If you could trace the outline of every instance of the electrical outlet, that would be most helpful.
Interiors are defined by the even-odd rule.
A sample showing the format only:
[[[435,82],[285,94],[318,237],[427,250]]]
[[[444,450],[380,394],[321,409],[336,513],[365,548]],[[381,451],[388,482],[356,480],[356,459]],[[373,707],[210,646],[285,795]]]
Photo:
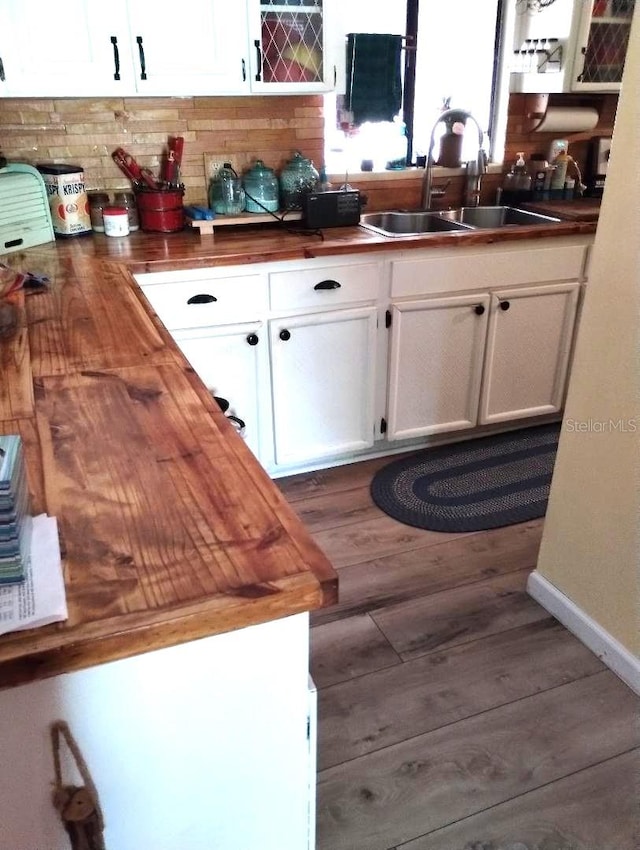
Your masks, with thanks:
[[[237,172],[237,165],[234,159],[234,157],[227,154],[205,153],[204,155],[204,161],[205,173],[208,180],[214,178],[226,162],[230,162],[232,166]]]
[[[224,163],[230,163],[234,170],[240,175],[251,165],[251,155],[246,153],[241,152],[232,154],[226,153],[210,153],[208,152],[203,154],[204,162],[204,169],[207,181],[210,181],[219,171],[223,167]]]

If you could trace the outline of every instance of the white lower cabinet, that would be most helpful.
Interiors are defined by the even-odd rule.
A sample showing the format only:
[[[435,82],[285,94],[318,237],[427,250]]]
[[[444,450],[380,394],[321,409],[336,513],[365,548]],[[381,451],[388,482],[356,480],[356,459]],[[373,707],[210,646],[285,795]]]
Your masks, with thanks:
[[[580,285],[576,281],[559,284],[404,302],[393,305],[389,389],[389,440],[398,440],[454,431],[477,426],[557,413],[563,405]]]
[[[562,408],[580,285],[576,281],[563,284],[497,291],[492,295],[479,422],[483,424],[506,421],[557,412]]]
[[[585,278],[589,238],[568,237],[481,246],[408,250],[146,274],[135,276],[150,303],[212,395],[229,400],[229,414],[246,422],[245,440],[265,468],[274,477],[365,457],[405,441],[425,445],[429,437],[560,412],[564,399],[581,285]],[[390,329],[381,320],[387,313]]]
[[[479,296],[471,295],[426,299],[398,304],[392,307],[388,436],[390,440],[406,439],[472,427],[476,424],[490,296],[485,293]]]
[[[388,439],[408,439],[559,413],[564,401],[581,285],[585,275],[587,243],[576,239],[553,240],[452,251],[443,249],[411,255],[407,253],[391,260],[391,326],[388,404]]]
[[[275,319],[270,321],[270,337],[272,372],[273,415],[276,465],[291,465],[325,457],[359,451],[374,445],[375,364],[377,327],[377,309],[372,306]]]
[[[55,776],[49,725],[60,719],[68,722],[96,786],[105,822],[105,845],[111,850],[313,850],[314,840],[315,691],[309,689],[309,615],[304,613],[0,691],[0,751],[5,769],[0,772],[0,847],[4,850],[68,850],[71,845],[51,798]],[[65,749],[62,758],[64,784],[81,784]]]
[[[219,327],[174,331],[174,338],[185,356],[214,397],[224,399],[229,403],[227,414],[233,417],[249,448],[259,457],[264,453],[269,431],[268,412],[260,397],[269,383],[268,339],[266,329],[260,321],[239,325],[224,325]]]

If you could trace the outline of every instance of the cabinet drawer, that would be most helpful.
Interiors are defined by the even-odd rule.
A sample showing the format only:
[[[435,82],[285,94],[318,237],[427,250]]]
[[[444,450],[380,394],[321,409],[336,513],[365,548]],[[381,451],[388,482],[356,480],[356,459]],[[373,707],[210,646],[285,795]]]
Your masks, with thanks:
[[[139,278],[142,291],[168,330],[202,327],[241,321],[249,321],[261,317],[268,307],[266,276],[259,274],[234,277],[192,279],[166,283],[148,284]]]
[[[271,306],[274,311],[321,307],[328,307],[376,300],[378,296],[380,273],[378,263],[361,263],[363,264],[324,266],[312,269],[290,270],[270,274],[270,284]]]

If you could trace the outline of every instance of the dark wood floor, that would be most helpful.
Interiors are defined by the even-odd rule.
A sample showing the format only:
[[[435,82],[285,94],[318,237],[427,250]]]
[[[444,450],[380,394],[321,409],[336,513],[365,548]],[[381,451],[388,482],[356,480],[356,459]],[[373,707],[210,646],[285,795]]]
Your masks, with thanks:
[[[340,603],[312,616],[312,673],[319,692],[318,796],[317,850],[640,850],[640,736],[637,697],[589,651],[525,593],[526,578],[536,564],[542,520],[474,534],[444,534],[409,528],[384,515],[370,500],[368,483],[387,458],[284,479],[277,482],[340,572]]]

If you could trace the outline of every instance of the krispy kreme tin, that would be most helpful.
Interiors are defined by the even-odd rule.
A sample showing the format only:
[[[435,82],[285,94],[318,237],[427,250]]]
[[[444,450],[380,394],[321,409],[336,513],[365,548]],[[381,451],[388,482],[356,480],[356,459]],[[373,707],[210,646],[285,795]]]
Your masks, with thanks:
[[[46,188],[49,201],[54,232],[57,237],[68,237],[92,233],[88,199],[85,189],[83,168],[76,165],[50,164],[37,165],[38,170],[42,175]]]

